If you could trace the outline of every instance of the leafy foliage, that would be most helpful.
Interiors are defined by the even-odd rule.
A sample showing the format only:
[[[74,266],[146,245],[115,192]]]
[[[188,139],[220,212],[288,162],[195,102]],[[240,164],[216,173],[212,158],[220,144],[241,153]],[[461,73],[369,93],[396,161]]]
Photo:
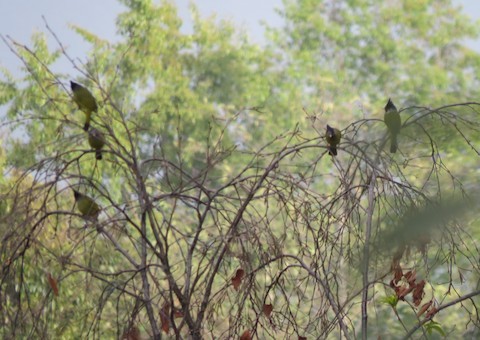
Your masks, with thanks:
[[[174,4],[168,1],[122,0],[127,9],[116,21],[121,40],[115,44],[102,40],[81,27],[72,28],[93,46],[84,63],[71,55],[47,24],[46,31],[57,41],[57,48],[50,52],[45,35],[33,35],[31,46],[2,37],[24,66],[24,78],[15,80],[5,69],[0,84],[0,103],[9,105],[3,126],[7,148],[0,153],[1,315],[1,332],[4,338],[160,338],[162,333],[179,337],[245,338],[300,338],[355,337],[360,330],[362,338],[394,334],[407,337],[421,329],[426,334],[478,335],[478,319],[475,313],[479,262],[477,205],[479,188],[476,174],[480,125],[478,121],[479,104],[475,99],[480,63],[479,55],[463,46],[463,39],[477,37],[477,28],[447,1],[401,1],[395,2],[286,0],[280,13],[286,21],[283,29],[268,29],[269,43],[258,47],[229,22],[202,19],[193,5],[194,33],[185,34]],[[73,103],[68,83],[72,78],[90,90],[99,106],[90,123],[106,137],[102,160],[97,160],[82,129],[84,116]],[[388,153],[388,134],[380,113],[390,95],[398,105],[402,121],[397,155]],[[96,220],[77,213],[72,188],[92,198],[102,208]],[[338,157],[330,158],[323,131],[328,122],[342,131]],[[79,73],[75,76],[52,72],[52,65],[62,57]]]

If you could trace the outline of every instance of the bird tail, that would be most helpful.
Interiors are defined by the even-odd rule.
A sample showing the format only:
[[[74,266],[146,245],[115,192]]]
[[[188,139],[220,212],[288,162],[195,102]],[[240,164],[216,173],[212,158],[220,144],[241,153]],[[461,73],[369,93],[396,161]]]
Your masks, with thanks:
[[[391,153],[395,153],[397,151],[398,145],[397,140],[397,136],[396,134],[392,134],[391,136],[391,140],[390,151]]]
[[[90,124],[91,112],[87,112],[86,115],[86,120],[84,126],[84,131],[88,131],[88,130],[90,126]]]
[[[102,152],[99,150],[97,150],[95,154],[96,154],[96,159],[98,160],[102,160]]]
[[[329,146],[329,155],[333,156],[337,156],[337,150],[336,146]]]

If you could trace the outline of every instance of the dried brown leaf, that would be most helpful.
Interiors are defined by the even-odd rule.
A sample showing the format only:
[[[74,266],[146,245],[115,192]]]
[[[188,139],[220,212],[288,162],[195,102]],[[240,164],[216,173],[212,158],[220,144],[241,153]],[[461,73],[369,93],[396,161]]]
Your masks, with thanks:
[[[240,337],[240,340],[250,340],[252,339],[251,335],[250,330],[246,330]]]
[[[394,276],[393,282],[396,284],[400,281],[403,275],[403,272],[400,266],[395,267]]]
[[[161,328],[164,332],[168,334],[170,326],[170,319],[169,315],[170,311],[170,305],[169,303],[165,303],[163,307],[161,309],[159,313],[160,314]]]
[[[425,318],[428,318],[426,319],[433,317],[438,311],[436,307],[433,307],[433,308],[429,310],[427,314],[426,313]]]
[[[242,280],[245,274],[245,271],[241,268],[236,271],[236,275],[231,280],[233,286],[235,290],[239,290],[238,289],[242,282]]]
[[[58,296],[59,292],[58,286],[57,284],[57,280],[50,274],[52,273],[48,273],[47,278],[49,284],[54,294],[54,296]]]
[[[415,306],[418,306],[421,302],[425,293],[424,292],[425,280],[421,280],[417,285],[416,283],[415,288],[413,292],[413,301]]]
[[[416,275],[416,271],[414,270],[408,272],[404,275],[407,280],[410,286],[415,285]]]
[[[271,304],[264,304],[263,307],[263,311],[264,315],[268,318],[270,318],[273,308],[273,305]]]
[[[139,329],[135,326],[132,326],[132,327],[125,331],[121,338],[123,340],[140,340],[140,333]]]
[[[431,299],[430,301],[424,304],[419,310],[417,314],[417,317],[419,317],[424,314],[427,310],[432,304],[433,301]]]
[[[404,300],[405,296],[406,296],[415,288],[412,286],[407,287],[403,286],[402,285],[397,293],[397,295],[398,299],[403,300]]]

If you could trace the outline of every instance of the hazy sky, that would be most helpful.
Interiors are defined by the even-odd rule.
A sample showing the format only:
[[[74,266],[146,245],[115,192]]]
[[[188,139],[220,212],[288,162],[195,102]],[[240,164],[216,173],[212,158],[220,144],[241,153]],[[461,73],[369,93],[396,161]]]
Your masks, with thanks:
[[[36,31],[46,32],[45,25],[42,19],[43,14],[52,29],[66,46],[70,55],[76,58],[83,58],[90,46],[69,28],[69,24],[75,24],[101,37],[111,41],[115,39],[115,20],[117,15],[123,11],[123,7],[115,0],[85,0],[81,1],[65,0],[0,0],[0,12],[2,16],[0,22],[0,34],[4,37],[8,35],[17,41],[26,44],[30,44],[30,35]],[[274,9],[281,6],[282,0],[195,0],[203,15],[209,15],[215,12],[219,18],[225,18],[230,19],[246,29],[255,41],[261,42],[263,38],[263,28],[259,21],[264,21],[271,25],[277,26],[281,25],[281,20]],[[4,43],[0,40],[0,65],[18,74],[19,61],[8,49]],[[480,1],[474,0],[454,0],[458,4],[464,6],[466,14],[474,15],[476,20],[480,18]],[[180,14],[184,19],[186,31],[191,27],[188,6],[191,0],[177,0]],[[64,61],[57,65],[58,69],[54,70],[72,74],[74,78],[77,74],[65,60]],[[480,52],[480,41],[468,42]]]

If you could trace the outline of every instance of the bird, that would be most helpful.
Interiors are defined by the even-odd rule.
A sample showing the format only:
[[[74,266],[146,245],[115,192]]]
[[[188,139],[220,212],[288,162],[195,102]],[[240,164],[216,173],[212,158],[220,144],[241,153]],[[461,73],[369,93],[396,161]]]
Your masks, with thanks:
[[[75,201],[78,209],[83,217],[96,219],[98,216],[101,210],[100,206],[91,198],[89,196],[82,194],[76,190],[72,188],[74,195]]]
[[[96,153],[96,157],[97,161],[102,159],[102,154],[101,149],[104,147],[105,143],[105,137],[103,133],[97,129],[95,128],[91,128],[88,132],[88,142],[91,147],[96,150],[95,155]]]
[[[326,132],[325,136],[326,140],[329,145],[328,149],[329,151],[329,155],[334,156],[338,155],[337,154],[337,146],[340,142],[341,138],[342,135],[340,130],[332,127],[327,124],[326,128]]]
[[[86,121],[84,127],[84,131],[88,131],[90,125],[90,121],[92,112],[97,112],[98,107],[95,99],[89,90],[82,86],[70,80],[70,84],[73,95],[73,100],[78,106],[78,108],[84,112],[86,116]]]
[[[385,107],[384,121],[387,126],[388,130],[390,134],[391,141],[390,152],[395,153],[398,147],[397,138],[401,128],[401,118],[399,113],[396,107],[390,98],[389,99]]]

